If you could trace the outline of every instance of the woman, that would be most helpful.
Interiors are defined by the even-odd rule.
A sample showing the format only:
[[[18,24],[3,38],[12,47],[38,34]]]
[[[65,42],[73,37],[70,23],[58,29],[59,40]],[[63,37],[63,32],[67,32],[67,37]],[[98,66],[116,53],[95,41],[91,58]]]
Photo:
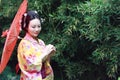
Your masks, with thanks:
[[[18,48],[18,63],[21,70],[21,75],[20,80],[53,80],[53,72],[49,62],[50,62],[50,58],[54,53],[56,51],[54,46],[50,44],[49,45],[45,45],[43,41],[42,40],[37,38],[37,37],[41,30],[41,21],[39,17],[39,16],[36,11],[28,11],[28,12],[24,14],[21,22],[22,31],[23,29],[26,33],[25,37],[21,40],[19,45]]]

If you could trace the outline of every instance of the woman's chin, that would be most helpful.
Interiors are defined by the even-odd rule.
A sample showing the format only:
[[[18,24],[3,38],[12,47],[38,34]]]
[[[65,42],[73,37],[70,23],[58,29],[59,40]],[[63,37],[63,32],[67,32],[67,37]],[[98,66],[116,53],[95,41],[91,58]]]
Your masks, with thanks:
[[[33,35],[33,37],[38,37],[37,33],[36,35]]]

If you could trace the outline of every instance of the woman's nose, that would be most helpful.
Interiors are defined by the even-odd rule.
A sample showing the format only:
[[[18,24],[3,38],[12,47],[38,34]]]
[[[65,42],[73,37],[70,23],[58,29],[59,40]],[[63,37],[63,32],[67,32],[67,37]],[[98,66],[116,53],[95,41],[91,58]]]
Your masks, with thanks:
[[[37,27],[36,26],[35,31],[40,31],[41,29]]]

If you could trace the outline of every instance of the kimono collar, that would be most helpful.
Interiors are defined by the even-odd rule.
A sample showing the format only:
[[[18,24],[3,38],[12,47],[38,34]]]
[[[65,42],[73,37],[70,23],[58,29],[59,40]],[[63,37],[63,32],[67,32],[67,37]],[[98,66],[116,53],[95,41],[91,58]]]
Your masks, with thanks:
[[[27,33],[26,34],[24,38],[25,39],[32,42],[39,43],[39,39],[37,38],[35,39]]]

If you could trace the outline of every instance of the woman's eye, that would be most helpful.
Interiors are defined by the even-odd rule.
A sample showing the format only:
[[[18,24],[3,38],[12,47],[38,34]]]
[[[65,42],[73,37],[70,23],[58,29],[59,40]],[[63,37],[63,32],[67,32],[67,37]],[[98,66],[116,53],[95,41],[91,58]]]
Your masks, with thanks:
[[[40,28],[42,26],[38,25],[34,25],[36,26],[32,26],[32,28],[36,28],[36,27]]]
[[[42,27],[40,25],[37,27]]]
[[[32,28],[35,28],[35,26],[32,26]]]

